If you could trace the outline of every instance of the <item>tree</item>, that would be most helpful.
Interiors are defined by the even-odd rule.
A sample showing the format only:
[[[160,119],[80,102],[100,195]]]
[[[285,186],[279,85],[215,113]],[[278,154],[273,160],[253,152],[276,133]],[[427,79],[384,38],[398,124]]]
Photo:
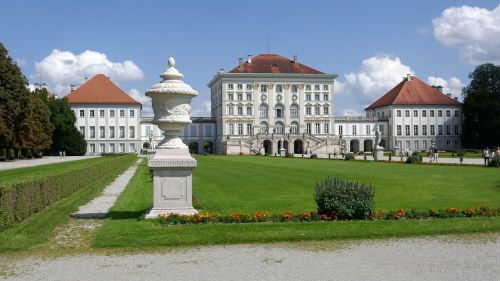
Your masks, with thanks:
[[[491,147],[500,145],[500,67],[493,64],[484,64],[476,67],[469,76],[472,80],[468,86],[463,91],[464,102],[463,103],[463,109],[464,119],[462,137],[464,146],[478,148],[487,147]]]
[[[86,143],[84,137],[75,126],[76,118],[66,98],[61,99],[57,99],[53,97],[48,97],[48,93],[45,89],[35,91],[46,97],[45,102],[50,110],[51,114],[50,117],[50,121],[54,127],[54,130],[52,136],[52,145],[49,152],[57,155],[60,151],[65,151],[67,155],[84,155],[86,152]]]

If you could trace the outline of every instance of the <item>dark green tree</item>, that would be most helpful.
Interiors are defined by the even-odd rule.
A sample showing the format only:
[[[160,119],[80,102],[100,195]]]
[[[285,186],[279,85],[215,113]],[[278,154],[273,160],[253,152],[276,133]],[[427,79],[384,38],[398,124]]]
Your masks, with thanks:
[[[66,98],[61,99],[57,99],[53,97],[48,97],[48,92],[44,89],[35,91],[45,96],[45,102],[50,110],[51,114],[50,117],[50,121],[54,127],[54,130],[52,136],[52,145],[48,152],[57,155],[61,151],[65,151],[67,155],[84,155],[86,152],[86,143],[84,137],[75,126],[76,118]]]
[[[476,67],[469,76],[472,80],[468,86],[463,91],[463,109],[464,119],[462,137],[464,146],[474,148],[482,148],[487,146],[491,147],[500,145],[500,67],[493,64],[484,64]]]

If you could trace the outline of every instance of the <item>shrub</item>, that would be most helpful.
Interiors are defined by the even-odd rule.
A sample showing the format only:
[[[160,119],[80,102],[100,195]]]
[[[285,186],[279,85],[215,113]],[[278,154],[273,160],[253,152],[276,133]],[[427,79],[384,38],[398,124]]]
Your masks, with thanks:
[[[68,196],[79,189],[85,188],[112,171],[124,166],[124,164],[131,164],[138,158],[134,154],[122,157],[113,157],[99,163],[82,168],[62,172],[54,175],[44,176],[43,175],[17,182],[5,183],[0,184],[0,230],[7,228],[36,213],[60,199]]]
[[[327,215],[335,219],[367,219],[371,217],[373,208],[374,188],[371,184],[361,184],[342,179],[338,176],[332,178],[328,177],[323,181],[319,183],[316,183],[315,194],[315,198],[318,208],[318,213],[321,215]]]
[[[349,153],[345,155],[345,160],[355,160],[355,157],[353,153]]]
[[[415,151],[417,152],[414,152],[407,158],[406,163],[409,164],[415,164],[422,163],[422,157],[420,153],[421,152]]]
[[[490,159],[490,161],[488,165],[490,167],[500,167],[500,156],[498,155],[497,154],[494,158]]]
[[[310,159],[317,159],[318,158],[317,154],[312,154],[311,156],[310,154]]]

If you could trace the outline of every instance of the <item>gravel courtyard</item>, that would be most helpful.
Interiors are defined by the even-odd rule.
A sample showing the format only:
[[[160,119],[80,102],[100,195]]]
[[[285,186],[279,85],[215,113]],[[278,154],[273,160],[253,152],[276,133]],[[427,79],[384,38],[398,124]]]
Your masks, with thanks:
[[[53,257],[48,256],[12,258],[3,261],[2,278],[6,280],[499,280],[500,272],[500,234],[482,234],[463,236],[448,236],[365,241],[329,242],[309,242],[285,244],[221,246],[192,248],[153,253],[115,254],[87,254]]]

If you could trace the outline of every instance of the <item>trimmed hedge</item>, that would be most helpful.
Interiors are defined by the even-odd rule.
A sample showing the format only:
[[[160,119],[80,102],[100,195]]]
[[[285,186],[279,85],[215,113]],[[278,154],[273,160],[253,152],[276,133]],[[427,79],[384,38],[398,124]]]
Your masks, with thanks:
[[[131,164],[137,159],[136,155],[128,155],[121,157],[109,157],[109,161],[105,161],[92,165],[81,168],[59,173],[55,175],[43,176],[38,176],[35,178],[6,184],[0,183],[0,230],[10,227],[30,216],[36,213],[60,199],[65,197],[80,189],[87,187],[108,173],[124,165],[124,162]]]

